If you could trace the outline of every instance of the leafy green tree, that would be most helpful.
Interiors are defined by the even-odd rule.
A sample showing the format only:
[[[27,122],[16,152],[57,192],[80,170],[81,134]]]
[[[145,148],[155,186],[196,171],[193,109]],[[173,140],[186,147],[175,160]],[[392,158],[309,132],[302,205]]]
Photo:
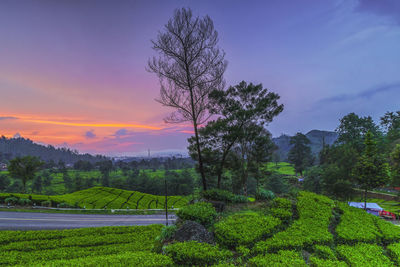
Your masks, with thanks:
[[[273,173],[266,179],[265,188],[277,194],[280,194],[288,192],[289,187],[288,184],[284,178],[284,175],[276,173]]]
[[[378,127],[370,116],[366,117],[360,117],[354,113],[350,113],[341,119],[340,120],[340,125],[337,127],[336,131],[339,135],[336,142],[340,144],[340,143],[347,144],[351,146],[356,149],[358,153],[362,153],[364,146],[364,142],[365,136],[369,130],[379,139],[382,135]]]
[[[5,190],[10,184],[10,180],[8,176],[9,175],[1,174],[0,175],[0,191],[5,191]]]
[[[303,175],[303,171],[308,167],[312,165],[313,161],[313,157],[311,153],[311,149],[309,145],[310,141],[305,135],[301,133],[297,133],[295,136],[291,137],[290,142],[292,146],[290,150],[288,155],[288,159],[290,163],[294,164],[295,171],[301,175],[302,176]]]
[[[78,191],[83,189],[83,180],[80,174],[78,173],[77,172],[75,176],[74,187],[75,187],[75,191]]]
[[[42,181],[42,177],[39,175],[38,175],[33,179],[32,188],[32,192],[34,192],[41,193],[42,191],[43,184]]]
[[[74,184],[68,172],[64,172],[63,175],[63,179],[65,188],[67,192],[72,192],[74,189]]]
[[[244,144],[251,142],[250,136],[257,136],[252,133],[254,127],[259,127],[259,129],[271,122],[283,109],[283,105],[278,104],[279,97],[276,93],[270,92],[260,84],[256,85],[242,81],[238,85],[229,87],[227,91],[221,90],[214,90],[209,97],[212,107],[211,112],[219,116],[218,120],[210,121],[200,132],[199,138],[201,146],[205,152],[207,169],[211,176],[217,176],[217,187],[220,188],[226,162],[229,154],[233,148],[238,149],[238,146],[242,146],[244,152]],[[192,157],[195,156],[195,141],[192,137],[189,141],[189,152]]]
[[[392,184],[392,185],[396,186],[400,186],[400,144],[397,144],[390,155],[391,170]]]
[[[35,176],[37,171],[40,169],[43,164],[43,163],[39,158],[31,156],[26,156],[24,157],[18,157],[11,160],[9,166],[8,165],[8,170],[11,176],[13,177],[21,180],[23,185],[23,191],[25,194],[26,190],[26,183],[28,180],[32,180]]]
[[[321,194],[323,189],[323,178],[322,180],[323,168],[320,166],[313,166],[306,171],[304,179],[303,184],[304,189],[310,191],[314,192],[318,194]]]
[[[212,90],[224,87],[224,82],[223,75],[227,66],[226,60],[224,59],[225,53],[218,48],[218,34],[214,27],[212,20],[207,16],[202,18],[193,16],[192,10],[183,8],[175,10],[173,18],[168,21],[161,33],[160,31],[156,40],[152,41],[154,50],[159,53],[159,57],[149,60],[148,71],[155,73],[159,77],[161,86],[160,93],[160,97],[157,101],[163,105],[177,110],[164,120],[171,123],[191,122],[194,129],[194,138],[203,189],[207,190],[207,184],[204,170],[198,130],[201,124],[205,123],[209,117],[209,106],[208,95]]]
[[[102,175],[101,180],[101,184],[106,187],[108,187],[110,184],[110,173],[113,168],[113,165],[111,160],[106,160],[104,161],[98,162],[97,164]]]
[[[386,184],[389,180],[388,169],[388,165],[378,151],[376,141],[374,140],[374,136],[371,131],[368,131],[365,137],[365,148],[362,154],[354,168],[353,173],[356,180],[360,186],[364,191],[364,199],[365,207],[366,209],[367,193],[368,191],[378,187]]]
[[[400,111],[396,111],[398,112],[386,112],[384,116],[382,117],[381,118],[381,126],[383,127],[386,134],[386,141],[385,139],[386,150],[389,151],[393,148],[394,144],[400,144]]]
[[[49,171],[45,170],[42,173],[43,181],[43,185],[44,187],[48,187],[51,186],[53,178],[50,173]]]
[[[343,178],[342,174],[343,170],[336,164],[327,164],[323,166],[322,177],[322,184],[323,192],[329,196],[334,197],[345,200],[350,199],[354,195],[353,184],[350,180]]]

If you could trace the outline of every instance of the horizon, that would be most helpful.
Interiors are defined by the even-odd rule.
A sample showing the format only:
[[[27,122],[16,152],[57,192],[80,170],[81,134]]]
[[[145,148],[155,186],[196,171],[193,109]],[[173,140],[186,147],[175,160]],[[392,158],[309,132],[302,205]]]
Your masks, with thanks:
[[[115,3],[97,0],[95,5],[88,1],[1,1],[0,9],[0,38],[0,134],[9,138],[18,134],[35,142],[74,149],[82,153],[112,155],[139,154],[145,151],[186,151],[187,139],[194,131],[189,124],[165,124],[162,119],[172,111],[153,100],[158,97],[160,87],[157,76],[146,71],[147,60],[154,55],[150,43],[172,16],[175,8],[190,7],[196,16],[210,15],[219,34],[219,45],[226,53],[228,67],[224,77],[228,86],[235,85],[241,81],[260,83],[271,91],[279,94],[285,109],[267,128],[275,138],[282,134],[293,135],[297,132],[307,133],[312,130],[334,131],[343,115],[354,112],[362,116],[371,116],[376,122],[386,111],[397,111],[400,94],[400,53],[397,48],[400,41],[400,2],[393,0],[378,1],[364,0],[331,0],[322,2],[316,0],[287,2],[275,1],[263,2],[219,1],[215,3],[211,1],[119,1]]]

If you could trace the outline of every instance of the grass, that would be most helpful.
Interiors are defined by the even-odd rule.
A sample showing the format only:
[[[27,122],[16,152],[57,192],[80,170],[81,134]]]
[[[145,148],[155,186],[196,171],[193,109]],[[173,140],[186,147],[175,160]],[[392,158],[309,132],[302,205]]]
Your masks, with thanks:
[[[276,172],[280,174],[287,175],[295,175],[295,173],[293,165],[289,163],[285,162],[280,162],[277,164],[273,162],[269,162],[266,169],[270,171]]]

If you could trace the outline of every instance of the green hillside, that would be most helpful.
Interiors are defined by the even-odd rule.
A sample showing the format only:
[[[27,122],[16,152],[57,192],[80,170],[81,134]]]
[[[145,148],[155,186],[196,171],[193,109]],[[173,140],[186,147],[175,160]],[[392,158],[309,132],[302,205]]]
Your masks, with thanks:
[[[50,204],[55,207],[60,204],[75,207],[91,209],[160,209],[165,208],[165,197],[142,193],[140,192],[104,187],[94,187],[89,189],[78,191],[70,194],[49,196],[44,195],[9,193],[0,193],[0,202],[5,202],[6,198],[15,197],[21,199],[30,199],[37,205]],[[177,208],[187,204],[187,198],[179,196],[168,196],[168,205],[171,209],[172,206]],[[50,203],[43,203],[45,202],[52,202]]]
[[[400,266],[400,227],[394,225],[367,213],[363,210],[350,207],[345,203],[333,201],[327,197],[308,192],[301,192],[293,199],[277,198],[271,201],[237,206],[236,211],[217,214],[215,223],[208,229],[214,233],[216,244],[198,243],[194,241],[167,243],[160,253],[156,253],[155,241],[167,236],[173,227],[162,229],[161,225],[129,227],[108,227],[66,230],[24,231],[0,231],[0,265],[9,266],[147,266],[258,266],[365,266],[369,267]],[[201,205],[201,209],[190,215],[195,220],[206,213],[207,205]],[[180,211],[190,212],[192,205]]]

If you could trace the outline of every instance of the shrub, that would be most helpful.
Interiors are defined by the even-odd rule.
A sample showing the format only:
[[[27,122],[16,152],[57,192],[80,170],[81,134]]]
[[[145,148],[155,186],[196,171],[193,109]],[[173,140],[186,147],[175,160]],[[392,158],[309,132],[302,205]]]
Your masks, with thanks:
[[[188,220],[195,221],[206,226],[208,226],[212,225],[217,215],[215,208],[213,207],[211,203],[201,202],[197,202],[199,203],[192,204],[179,209],[176,214],[180,219],[184,220]]]
[[[349,265],[344,262],[336,259],[322,259],[315,256],[311,256],[309,259],[310,266],[317,267],[346,267]]]
[[[209,265],[216,264],[220,263],[233,256],[231,252],[227,250],[221,250],[218,246],[214,246],[206,243],[199,243],[195,241],[190,241],[188,242],[181,242],[172,244],[165,247],[165,253],[173,259],[176,264],[181,264],[187,266],[187,265],[192,266],[192,265],[199,266]]]
[[[255,196],[256,200],[271,200],[275,198],[275,194],[271,191],[270,190],[260,189],[256,194]]]
[[[316,256],[319,258],[325,259],[336,260],[337,259],[334,253],[330,247],[321,245],[315,245],[314,250],[314,256]]]
[[[214,225],[215,230],[214,231],[215,237],[218,243],[224,246],[231,248],[242,245],[247,246],[251,245],[255,242],[265,237],[273,231],[281,222],[279,219],[269,216],[268,217],[260,215],[256,213],[245,213],[243,214],[235,214],[225,218],[219,222]]]
[[[51,200],[45,200],[47,201],[42,201],[41,204],[41,206],[47,207],[51,207],[51,203],[52,205]]]
[[[375,244],[367,244],[359,243],[354,246],[342,245],[337,247],[337,251],[340,257],[344,259],[351,266],[393,266],[389,258],[384,255],[383,248]]]
[[[17,203],[18,202],[18,198],[14,197],[7,197],[9,198],[5,198],[4,202],[8,204],[9,203],[13,205]]]
[[[26,199],[22,198],[18,200],[18,204],[22,206],[27,206],[33,203],[32,202],[30,199]]]
[[[202,197],[208,200],[221,201],[228,203],[245,203],[249,201],[247,197],[245,196],[240,195],[236,195],[230,192],[225,190],[215,189],[209,189],[211,190],[202,191],[201,194]]]
[[[327,197],[308,192],[300,192],[298,197],[297,208],[299,215],[299,219],[295,221],[283,232],[279,232],[269,239],[257,243],[254,248],[254,253],[264,253],[278,251],[284,249],[311,249],[314,244],[323,244],[327,245],[333,243],[333,237],[328,228],[332,215],[333,201]]]
[[[339,243],[344,244],[355,244],[359,242],[377,243],[382,235],[377,228],[374,221],[374,216],[367,213],[364,210],[348,206],[347,203],[338,203],[339,208],[343,213],[340,218],[340,221],[336,228],[337,237]]]
[[[303,266],[307,266],[307,264],[305,263],[303,258],[299,252],[288,250],[282,250],[275,254],[259,255],[249,260],[249,266],[263,266],[261,267],[268,266],[288,266],[286,267],[294,266],[299,267]]]
[[[290,200],[289,199],[281,198],[275,198],[272,202],[269,211],[270,214],[275,217],[280,219],[285,222],[289,222],[292,217],[292,204]]]
[[[61,260],[51,261],[44,265],[40,264],[40,266],[72,266],[70,267],[79,266],[91,266],[95,267],[100,266],[137,266],[156,267],[173,266],[173,260],[167,256],[159,254],[148,252],[125,252],[119,254],[100,256],[92,256],[81,258],[66,260]]]
[[[376,217],[372,217],[374,221],[382,236],[382,239],[385,244],[391,243],[398,242],[400,241],[400,227],[396,226],[389,222],[385,221],[380,218]]]
[[[71,206],[67,203],[63,202],[59,204],[58,207],[61,208],[70,208]]]
[[[400,243],[394,243],[396,244],[392,244],[388,246],[387,245],[387,250],[389,255],[393,261],[398,265],[396,266],[400,266]]]

